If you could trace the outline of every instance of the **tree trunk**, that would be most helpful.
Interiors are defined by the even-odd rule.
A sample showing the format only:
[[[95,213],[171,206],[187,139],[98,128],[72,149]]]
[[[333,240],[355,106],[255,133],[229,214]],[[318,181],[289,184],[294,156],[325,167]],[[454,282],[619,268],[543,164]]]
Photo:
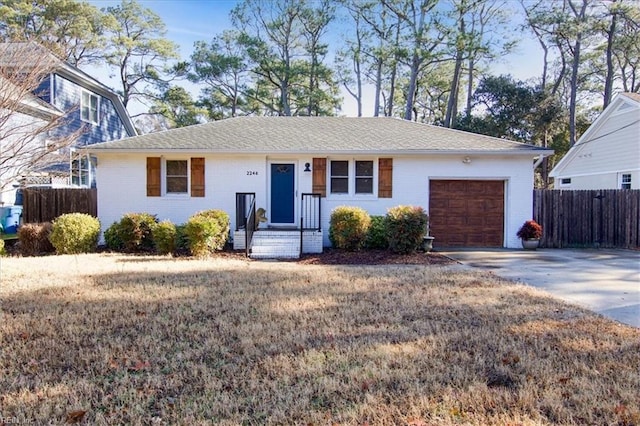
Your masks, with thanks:
[[[465,116],[470,119],[472,107],[473,93],[474,71],[474,65],[475,67],[474,58],[469,58],[468,76],[467,97],[466,101],[465,112]]]
[[[577,31],[573,52],[572,70],[571,74],[570,87],[569,123],[569,137],[570,147],[574,145],[577,139],[576,118],[578,82],[579,67],[580,63],[581,44],[583,35],[583,31]],[[569,5],[572,9],[579,23],[584,22],[584,19],[588,0],[583,0],[580,12],[577,12],[573,3],[569,0]]]
[[[413,55],[410,71],[410,76],[409,85],[407,91],[407,97],[404,118],[406,120],[412,120],[413,115],[413,111],[414,101],[417,84],[417,79],[420,66],[421,60],[418,55],[417,50]]]
[[[610,25],[607,34],[606,61],[606,71],[604,93],[603,108],[606,108],[610,102],[612,97],[614,72],[613,55],[613,46],[616,28],[617,14],[615,7],[616,0],[612,0],[612,12]]]
[[[385,116],[391,117],[393,113],[397,72],[399,58],[398,57],[399,54],[400,36],[401,21],[398,17],[398,21],[396,25],[396,36],[394,48],[393,59],[390,80],[390,89],[388,103],[385,103]]]
[[[447,110],[446,110],[444,126],[450,128],[454,127],[455,118],[457,111],[457,105],[459,90],[459,86],[462,64],[463,58],[462,51],[460,48],[456,54],[456,59],[453,76],[450,88],[450,93],[447,105]]]
[[[357,103],[357,111],[358,117],[362,117],[362,86],[361,69],[360,60],[358,59],[355,64],[356,73],[357,99],[356,97]]]
[[[382,61],[379,57],[378,59],[376,72],[375,93],[374,116],[375,117],[379,117],[380,98],[381,94],[382,74]]]

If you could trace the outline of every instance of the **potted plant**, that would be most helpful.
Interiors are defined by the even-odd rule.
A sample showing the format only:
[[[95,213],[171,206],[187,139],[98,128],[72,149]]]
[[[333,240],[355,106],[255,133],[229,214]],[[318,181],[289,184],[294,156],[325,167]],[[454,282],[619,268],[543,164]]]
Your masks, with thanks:
[[[523,248],[529,250],[534,250],[538,247],[540,238],[542,237],[542,227],[534,220],[527,220],[521,227],[517,232],[517,236],[521,239]]]

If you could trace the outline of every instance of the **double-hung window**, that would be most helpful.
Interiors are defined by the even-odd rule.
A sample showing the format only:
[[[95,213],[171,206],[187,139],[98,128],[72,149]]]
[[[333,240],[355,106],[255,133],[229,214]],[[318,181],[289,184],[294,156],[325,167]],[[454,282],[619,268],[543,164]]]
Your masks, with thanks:
[[[355,194],[373,194],[373,161],[355,161]]]
[[[331,177],[331,194],[349,194],[349,161],[331,161],[330,167]]]
[[[98,112],[99,110],[99,97],[91,92],[83,91],[81,98],[81,119],[84,121],[96,124],[99,122]]]
[[[331,194],[345,194],[368,195],[373,194],[374,188],[374,162],[370,160],[356,160],[352,161],[344,160],[332,160],[330,163],[330,190]]]
[[[620,175],[620,188],[623,189],[631,189],[631,187],[632,179],[631,174],[627,174],[625,173]]]
[[[188,179],[189,175],[188,170],[188,160],[166,160],[166,194],[184,194],[188,193]]]

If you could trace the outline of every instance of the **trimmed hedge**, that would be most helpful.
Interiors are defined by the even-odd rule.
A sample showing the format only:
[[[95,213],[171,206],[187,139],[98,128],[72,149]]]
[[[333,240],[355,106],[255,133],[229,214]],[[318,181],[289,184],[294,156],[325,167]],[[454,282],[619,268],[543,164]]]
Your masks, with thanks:
[[[340,249],[350,250],[354,251],[359,250],[364,246],[368,231],[371,223],[371,219],[369,215],[364,209],[357,207],[339,206],[332,211],[330,219],[329,238],[333,246]]]
[[[189,249],[194,256],[203,257],[213,253],[217,250],[222,250],[228,238],[230,227],[230,221],[227,213],[220,210],[205,210],[197,213],[190,217],[185,226],[185,233],[189,242]]]
[[[176,226],[170,221],[166,220],[156,224],[152,231],[152,237],[156,250],[161,254],[168,254],[173,253],[176,249]]]
[[[428,223],[428,216],[422,207],[416,206],[407,206],[402,205],[389,209],[385,218],[386,232],[389,247],[393,252],[407,254],[415,252],[420,246],[427,233]]]
[[[52,225],[49,221],[42,223],[32,223],[24,224],[19,228],[17,233],[20,244],[20,251],[22,255],[29,256],[33,256],[44,253],[53,253],[55,250],[49,239],[52,229]]]
[[[180,224],[175,226],[176,230],[176,251],[189,252],[189,241],[188,237],[186,233],[186,224]]]
[[[388,249],[388,244],[386,232],[386,225],[384,216],[371,216],[371,222],[366,238],[365,243],[365,247],[371,249]]]
[[[104,235],[106,244],[109,249],[117,251],[136,252],[151,252],[155,250],[152,232],[158,221],[156,215],[144,213],[129,213],[124,215],[119,222],[115,222],[106,230]]]
[[[86,253],[95,251],[99,239],[100,231],[100,223],[98,219],[87,214],[79,213],[71,213],[69,214],[64,214],[55,219],[52,224],[52,231],[49,238],[57,253],[60,254],[71,254]]]

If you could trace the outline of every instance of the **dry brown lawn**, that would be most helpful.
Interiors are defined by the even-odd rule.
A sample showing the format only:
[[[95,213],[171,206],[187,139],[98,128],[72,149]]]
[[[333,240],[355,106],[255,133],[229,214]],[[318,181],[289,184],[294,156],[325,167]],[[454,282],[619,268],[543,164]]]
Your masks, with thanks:
[[[446,266],[332,266],[219,259],[201,260],[100,254],[0,259],[0,423],[60,424],[66,422],[103,425],[124,424],[249,424],[374,425],[497,424],[505,425],[562,424],[627,425],[640,424],[640,331],[559,302],[538,291],[501,280],[489,273],[467,272]]]

